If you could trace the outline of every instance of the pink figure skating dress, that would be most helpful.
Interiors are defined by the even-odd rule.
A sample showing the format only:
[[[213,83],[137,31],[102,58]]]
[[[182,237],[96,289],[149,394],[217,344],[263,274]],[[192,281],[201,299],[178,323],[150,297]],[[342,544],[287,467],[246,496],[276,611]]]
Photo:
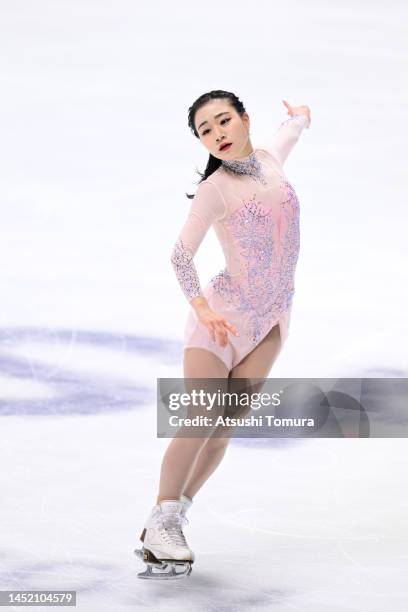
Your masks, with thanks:
[[[227,331],[228,342],[226,347],[222,347],[212,340],[208,329],[199,320],[193,307],[189,312],[184,332],[184,348],[195,347],[206,349],[217,355],[230,370],[255,348],[275,325],[279,324],[282,346],[287,337],[295,287],[294,281],[299,249],[299,201],[283,170],[283,165],[304,127],[309,127],[309,119],[303,115],[294,115],[282,123],[272,138],[265,146],[255,148],[249,156],[235,160],[223,160],[219,168],[198,185],[188,216],[171,253],[171,261],[183,292],[189,302],[196,297],[204,295],[212,309],[236,326],[239,336]],[[213,226],[225,256],[225,267],[202,290],[193,259],[210,226]]]

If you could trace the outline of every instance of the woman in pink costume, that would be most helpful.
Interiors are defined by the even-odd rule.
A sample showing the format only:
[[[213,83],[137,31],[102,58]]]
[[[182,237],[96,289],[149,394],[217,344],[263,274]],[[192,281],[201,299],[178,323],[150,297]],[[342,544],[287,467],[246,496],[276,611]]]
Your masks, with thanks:
[[[310,109],[306,106],[293,107],[284,100],[289,116],[264,145],[254,148],[249,137],[250,119],[241,101],[233,93],[217,90],[201,95],[189,109],[189,127],[210,154],[205,172],[192,199],[191,207],[171,254],[171,259],[180,287],[191,306],[185,327],[184,342],[184,377],[207,379],[266,378],[287,338],[295,286],[294,281],[299,249],[299,201],[283,170],[284,163],[304,128],[310,127]],[[187,544],[182,528],[187,521],[185,514],[195,495],[222,460],[230,438],[209,435],[203,438],[173,438],[163,458],[157,502],[145,524],[141,539],[144,543],[145,560],[179,560],[192,565],[194,554]],[[205,287],[201,287],[193,259],[204,237],[212,225],[225,255],[225,266]]]

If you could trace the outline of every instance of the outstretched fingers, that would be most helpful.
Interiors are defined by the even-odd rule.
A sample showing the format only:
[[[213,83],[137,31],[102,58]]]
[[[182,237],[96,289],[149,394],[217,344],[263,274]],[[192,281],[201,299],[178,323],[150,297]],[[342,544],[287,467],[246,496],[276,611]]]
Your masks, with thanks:
[[[291,105],[286,100],[282,100],[283,104],[285,105],[288,110],[288,113],[291,114],[293,113],[293,109]]]
[[[239,336],[239,334],[238,330],[236,326],[230,323],[224,319],[224,324],[235,336]]]
[[[212,322],[209,329],[211,338],[214,342],[218,341],[218,342],[221,347],[225,347],[228,342],[228,330],[235,334],[233,335],[239,336],[236,326],[230,323],[224,319],[220,320],[221,321]]]

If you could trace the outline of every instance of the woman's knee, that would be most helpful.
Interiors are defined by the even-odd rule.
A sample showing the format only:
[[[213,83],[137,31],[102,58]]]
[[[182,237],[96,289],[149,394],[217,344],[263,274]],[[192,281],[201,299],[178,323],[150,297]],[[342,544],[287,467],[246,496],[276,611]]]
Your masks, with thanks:
[[[215,453],[225,451],[230,441],[230,437],[226,438],[219,437],[215,436],[211,436],[207,441],[203,448],[210,453]]]

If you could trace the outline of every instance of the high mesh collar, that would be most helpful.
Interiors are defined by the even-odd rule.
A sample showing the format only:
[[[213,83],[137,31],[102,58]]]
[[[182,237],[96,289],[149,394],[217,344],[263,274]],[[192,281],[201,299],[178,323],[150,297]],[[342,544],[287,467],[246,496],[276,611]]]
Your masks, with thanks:
[[[254,150],[247,157],[239,159],[229,160],[222,160],[222,165],[228,170],[239,175],[247,175],[251,177],[256,180],[258,180],[264,184],[266,184],[266,179],[263,170],[262,166],[259,161]]]

